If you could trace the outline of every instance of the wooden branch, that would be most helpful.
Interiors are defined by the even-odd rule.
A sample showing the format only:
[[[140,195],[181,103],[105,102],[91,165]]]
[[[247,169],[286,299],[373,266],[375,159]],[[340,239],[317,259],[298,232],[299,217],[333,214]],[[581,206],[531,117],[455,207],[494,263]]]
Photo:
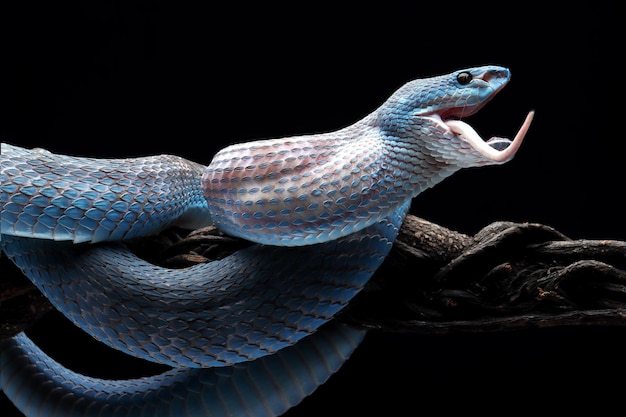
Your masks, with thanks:
[[[626,242],[615,241],[572,240],[546,225],[499,222],[487,226],[472,238],[411,217],[403,225],[398,244],[367,287],[342,314],[341,318],[351,323],[382,330],[428,333],[440,333],[464,331],[478,332],[537,327],[584,325],[603,325],[622,326],[626,324]],[[425,234],[435,234],[437,238],[422,239]],[[437,250],[433,252],[433,242],[437,242]],[[416,237],[409,241],[406,236]],[[412,256],[417,251],[421,256]]]
[[[337,318],[349,323],[386,331],[430,333],[498,331],[531,327],[590,325],[622,326],[626,324],[626,242],[618,241],[571,240],[553,228],[539,224],[497,222],[489,225],[472,237],[445,228],[409,214],[405,220],[391,253],[366,287]],[[129,245],[135,253],[158,265],[178,268],[222,258],[248,245],[245,241],[225,236],[214,228],[204,228],[187,235],[178,230],[169,230],[155,237],[137,240]],[[0,260],[3,276],[0,288],[0,341],[24,329],[53,308],[5,257]]]

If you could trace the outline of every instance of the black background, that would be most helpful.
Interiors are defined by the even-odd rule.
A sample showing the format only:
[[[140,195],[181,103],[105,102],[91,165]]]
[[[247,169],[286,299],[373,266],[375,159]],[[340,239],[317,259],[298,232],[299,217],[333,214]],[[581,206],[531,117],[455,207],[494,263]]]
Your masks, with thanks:
[[[496,64],[510,67],[513,80],[486,108],[468,120],[482,136],[512,136],[530,109],[536,110],[535,121],[515,160],[501,166],[462,171],[414,199],[412,213],[470,235],[494,220],[547,223],[573,238],[626,240],[624,107],[624,29],[616,6],[584,1],[562,8],[483,2],[414,4],[410,3],[361,3],[357,9],[303,4],[279,7],[167,2],[46,2],[25,4],[19,12],[2,13],[11,29],[3,37],[3,79],[0,133],[2,141],[26,147],[44,147],[54,152],[103,157],[123,157],[161,153],[177,154],[207,164],[217,149],[233,142],[335,130],[352,123],[373,110],[406,81],[477,65]],[[566,411],[594,416],[621,406],[626,331],[613,328],[567,328],[478,335],[423,336],[371,334],[339,373],[287,416],[317,415],[438,415],[476,412],[485,415],[556,415]],[[96,350],[98,346],[52,317],[34,330],[43,342],[48,329],[58,344],[49,348],[68,361],[85,354],[98,358],[77,364],[100,374],[134,368],[121,357]],[[17,413],[3,396],[0,403],[3,417]]]

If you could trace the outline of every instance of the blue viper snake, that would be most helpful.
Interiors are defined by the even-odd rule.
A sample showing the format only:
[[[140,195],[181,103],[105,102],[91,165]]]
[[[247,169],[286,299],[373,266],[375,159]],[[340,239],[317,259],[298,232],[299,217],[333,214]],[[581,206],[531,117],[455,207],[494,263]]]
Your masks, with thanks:
[[[124,159],[99,159],[52,154],[47,151],[2,144],[0,184],[2,250],[67,318],[97,340],[133,356],[171,366],[170,370],[156,376],[126,380],[104,380],[77,374],[48,357],[22,333],[2,344],[0,387],[26,416],[279,416],[312,392],[340,367],[364,337],[365,331],[339,323],[332,319],[361,290],[388,254],[412,199],[460,169],[508,162],[515,155],[533,119],[531,111],[513,140],[495,137],[485,141],[461,118],[475,114],[510,81],[508,68],[485,66],[407,82],[372,113],[348,127],[332,132],[236,144],[219,151],[207,167],[172,155]],[[182,269],[163,269],[138,258],[128,250],[123,241],[154,234],[174,225],[190,228],[213,224],[226,233],[257,243],[221,260]]]

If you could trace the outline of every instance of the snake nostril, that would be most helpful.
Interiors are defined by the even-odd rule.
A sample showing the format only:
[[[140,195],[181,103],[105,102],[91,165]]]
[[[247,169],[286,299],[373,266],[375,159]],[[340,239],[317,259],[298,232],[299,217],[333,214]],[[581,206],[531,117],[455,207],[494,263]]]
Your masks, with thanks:
[[[505,70],[493,70],[485,73],[483,77],[482,77],[484,81],[489,82],[493,80],[503,79],[507,79],[509,76],[509,72]]]

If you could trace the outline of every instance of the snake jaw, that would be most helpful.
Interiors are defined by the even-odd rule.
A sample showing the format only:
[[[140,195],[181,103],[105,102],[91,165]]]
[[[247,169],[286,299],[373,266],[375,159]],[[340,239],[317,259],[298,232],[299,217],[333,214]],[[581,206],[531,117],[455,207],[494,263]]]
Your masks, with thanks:
[[[518,131],[513,140],[504,138],[494,137],[486,141],[482,139],[474,129],[466,123],[459,120],[448,120],[444,121],[440,119],[440,123],[445,125],[445,131],[454,134],[472,147],[476,151],[490,162],[495,163],[503,163],[512,159],[519,148],[529,128],[534,116],[534,111],[530,111],[526,117],[524,122]]]

